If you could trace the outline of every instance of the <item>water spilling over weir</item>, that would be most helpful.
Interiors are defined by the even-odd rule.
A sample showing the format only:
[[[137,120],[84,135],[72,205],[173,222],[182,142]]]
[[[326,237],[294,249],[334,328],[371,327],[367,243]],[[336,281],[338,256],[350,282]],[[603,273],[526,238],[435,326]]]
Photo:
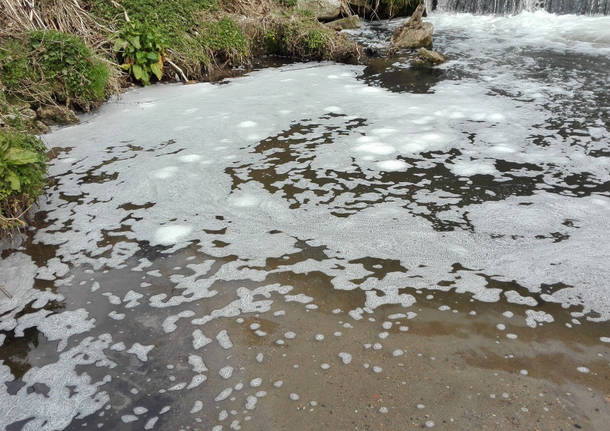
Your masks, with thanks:
[[[539,10],[544,10],[548,12],[560,14],[583,14],[592,15],[599,14],[606,15],[610,14],[610,0],[426,0],[426,6],[429,11],[449,12],[464,12],[480,14],[517,14],[524,11],[533,12]]]

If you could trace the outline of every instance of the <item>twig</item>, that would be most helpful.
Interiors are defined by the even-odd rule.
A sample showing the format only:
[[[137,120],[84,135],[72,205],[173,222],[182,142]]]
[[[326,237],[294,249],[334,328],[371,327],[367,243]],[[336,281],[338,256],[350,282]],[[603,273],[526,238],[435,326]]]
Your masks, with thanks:
[[[0,286],[0,291],[1,291],[10,299],[14,298],[13,297],[4,287]]]
[[[188,80],[185,74],[181,68],[169,59],[167,57],[165,60],[179,73],[184,81],[184,82],[188,82]]]

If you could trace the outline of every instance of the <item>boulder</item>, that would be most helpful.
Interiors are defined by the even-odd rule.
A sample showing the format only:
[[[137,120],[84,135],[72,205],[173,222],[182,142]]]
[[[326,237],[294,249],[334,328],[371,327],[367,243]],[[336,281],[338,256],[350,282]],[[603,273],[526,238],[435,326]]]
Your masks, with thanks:
[[[311,10],[319,20],[332,20],[336,18],[341,14],[342,6],[342,0],[297,0],[297,8]]]
[[[395,48],[404,49],[410,49],[414,48],[427,47],[432,45],[433,24],[422,21],[422,16],[425,10],[425,6],[420,4],[409,20],[395,31],[391,39],[392,44]]]
[[[361,25],[359,17],[356,14],[351,16],[347,17],[326,23],[326,26],[338,31],[346,29],[355,29],[360,28]]]
[[[44,124],[49,125],[53,125],[57,124],[64,125],[75,124],[79,122],[78,118],[74,112],[65,106],[49,105],[40,107],[37,111],[38,117]]]
[[[442,54],[422,47],[418,49],[417,55],[412,61],[413,64],[423,66],[432,66],[440,64],[445,62],[446,60],[445,56]]]

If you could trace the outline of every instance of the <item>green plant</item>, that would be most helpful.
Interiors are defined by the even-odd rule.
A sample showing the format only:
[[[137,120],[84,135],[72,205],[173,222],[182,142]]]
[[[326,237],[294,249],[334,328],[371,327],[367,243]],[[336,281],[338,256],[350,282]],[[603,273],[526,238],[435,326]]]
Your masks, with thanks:
[[[163,65],[165,54],[166,44],[163,38],[155,28],[145,23],[140,23],[136,22],[124,27],[114,45],[114,49],[122,62],[121,67],[129,72],[136,80],[148,85],[153,75],[159,80],[163,77]]]
[[[225,17],[219,20],[207,22],[202,25],[201,34],[199,39],[203,47],[209,50],[214,57],[223,57],[224,59],[236,62],[247,56],[249,52],[248,42],[245,35],[232,19]]]
[[[76,37],[53,30],[31,31],[20,37],[7,40],[0,47],[0,72],[7,96],[12,97],[36,104],[59,103],[76,106],[85,109],[104,100],[110,73],[107,64],[96,58],[82,40]]]
[[[315,29],[311,29],[307,34],[307,36],[303,39],[307,49],[311,52],[319,51],[325,47],[327,42],[325,35],[322,31]]]
[[[0,131],[0,230],[24,224],[21,218],[23,213],[43,190],[46,170],[46,149],[43,143],[33,135],[11,131]]]

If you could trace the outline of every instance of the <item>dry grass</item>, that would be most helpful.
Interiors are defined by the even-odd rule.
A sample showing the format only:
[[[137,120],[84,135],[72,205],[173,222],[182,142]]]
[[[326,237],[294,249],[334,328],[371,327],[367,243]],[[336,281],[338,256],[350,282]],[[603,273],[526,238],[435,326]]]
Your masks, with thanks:
[[[81,37],[90,45],[97,48],[107,43],[107,38],[103,36],[112,30],[100,23],[86,10],[82,6],[78,0],[49,0],[45,1],[35,0],[1,0],[0,5],[0,38],[25,32],[31,30],[55,30]]]

